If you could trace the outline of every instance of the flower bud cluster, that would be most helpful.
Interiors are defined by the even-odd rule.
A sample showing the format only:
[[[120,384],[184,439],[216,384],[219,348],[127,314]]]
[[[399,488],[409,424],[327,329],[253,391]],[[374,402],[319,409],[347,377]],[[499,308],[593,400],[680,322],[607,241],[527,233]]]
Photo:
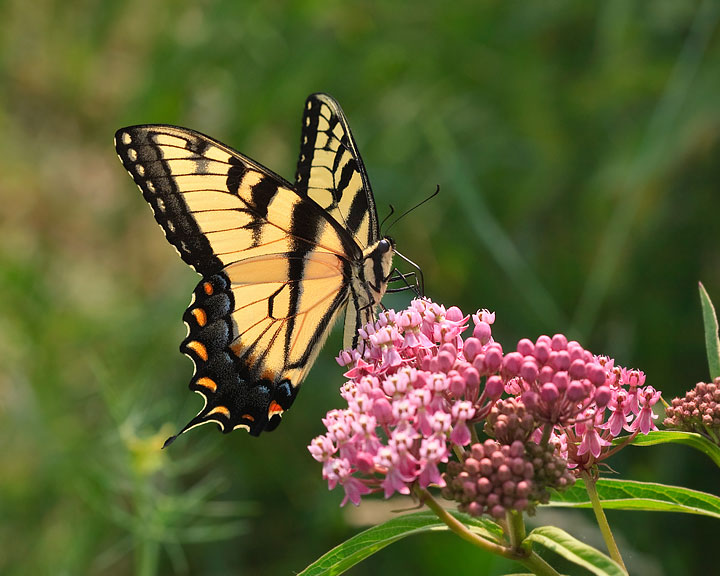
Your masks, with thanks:
[[[474,516],[488,514],[496,518],[503,518],[506,511],[512,510],[523,511],[528,508],[535,491],[533,463],[526,458],[524,444],[518,440],[509,445],[501,445],[497,442],[489,439],[482,443],[473,444],[469,451],[465,452],[461,462],[450,462],[444,475],[445,485],[442,491],[443,497],[456,501],[460,510]]]
[[[538,424],[531,413],[527,409],[520,399],[511,397],[499,400],[492,408],[485,422],[485,432],[501,444],[509,445],[516,441],[526,442],[537,428]]]
[[[704,435],[720,446],[720,378],[716,378],[712,383],[699,383],[682,398],[674,398],[670,406],[666,408],[666,417],[663,423],[665,427],[685,431],[698,433]]]
[[[604,407],[612,396],[605,369],[594,357],[577,342],[569,341],[562,333],[551,337],[542,335],[534,343],[528,339],[523,339],[518,342],[516,351],[506,354],[503,359],[503,374],[507,380],[506,389],[509,393],[520,396],[527,409],[539,422],[560,426],[570,424],[591,404]]]
[[[539,503],[544,504],[548,503],[551,495],[550,488],[560,492],[572,486],[575,482],[575,475],[568,467],[568,463],[559,444],[551,441],[544,445],[528,442],[525,447],[526,451],[526,456],[533,466],[535,490],[532,495],[531,506],[527,513],[534,514],[534,504]]]

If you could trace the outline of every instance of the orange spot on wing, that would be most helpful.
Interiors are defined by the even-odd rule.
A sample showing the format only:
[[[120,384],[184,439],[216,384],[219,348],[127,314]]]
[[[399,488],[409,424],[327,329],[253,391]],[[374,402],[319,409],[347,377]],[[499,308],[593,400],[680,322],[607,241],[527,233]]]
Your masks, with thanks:
[[[243,417],[241,418],[246,419],[250,421],[253,422],[255,421],[255,419],[252,415],[248,414],[245,414],[241,416]]]
[[[214,393],[217,389],[217,385],[215,381],[210,378],[206,377],[200,377],[196,382],[197,385],[204,387],[208,389]]]
[[[275,414],[280,414],[284,412],[283,408],[276,402],[272,401],[269,406],[268,412],[268,416],[271,417]]]
[[[251,366],[256,362],[257,358],[256,354],[247,353],[247,347],[239,340],[229,346],[231,350],[238,358],[242,358],[246,365]]]
[[[222,414],[224,417],[229,418],[230,416],[230,412],[228,408],[224,406],[220,405],[211,410],[207,415],[208,416],[215,414]]]
[[[212,285],[211,283],[206,281],[203,285],[203,289],[205,293],[209,296],[213,294],[214,290]]]
[[[200,308],[196,308],[191,311],[191,313],[195,318],[197,323],[201,328],[207,324],[207,315],[204,310]]]
[[[208,361],[208,353],[206,347],[201,343],[197,341],[192,341],[187,343],[186,347],[191,350],[195,352],[203,361]]]

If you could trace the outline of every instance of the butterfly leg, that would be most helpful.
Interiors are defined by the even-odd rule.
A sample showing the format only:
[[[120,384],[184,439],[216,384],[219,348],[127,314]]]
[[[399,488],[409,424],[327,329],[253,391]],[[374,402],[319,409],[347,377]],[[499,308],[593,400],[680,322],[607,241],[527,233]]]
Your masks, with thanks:
[[[417,270],[414,274],[416,274],[415,293],[419,296],[424,296],[425,292],[424,287],[424,279],[421,268],[411,260],[396,250],[394,253],[400,258],[405,261]],[[401,273],[400,276],[404,276]],[[417,290],[419,287],[419,293]]]
[[[418,281],[415,272],[411,272],[404,274],[399,274],[390,278],[388,281],[389,284],[398,283],[402,283],[402,286],[391,287],[386,290],[387,293],[395,293],[410,290],[419,295],[419,290]]]
[[[408,290],[410,290],[414,292],[416,296],[420,297],[424,295],[421,286],[421,277],[419,278],[417,272],[413,271],[406,273],[401,273],[395,268],[392,275],[387,279],[388,283],[395,283],[402,282],[404,285],[397,287],[387,289],[386,292],[391,293],[402,292]]]

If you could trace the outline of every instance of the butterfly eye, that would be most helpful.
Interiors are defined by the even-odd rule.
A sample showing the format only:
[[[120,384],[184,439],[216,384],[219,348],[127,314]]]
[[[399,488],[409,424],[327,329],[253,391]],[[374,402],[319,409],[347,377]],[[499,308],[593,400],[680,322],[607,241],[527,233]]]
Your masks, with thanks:
[[[387,252],[391,249],[392,245],[390,240],[387,238],[382,238],[378,243],[378,244],[377,248],[379,253],[383,254]]]

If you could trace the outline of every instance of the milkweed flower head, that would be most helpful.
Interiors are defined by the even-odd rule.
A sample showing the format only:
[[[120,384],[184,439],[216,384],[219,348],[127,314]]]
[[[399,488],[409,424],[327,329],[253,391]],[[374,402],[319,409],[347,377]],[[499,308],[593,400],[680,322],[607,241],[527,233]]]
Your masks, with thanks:
[[[421,487],[445,484],[439,467],[448,461],[451,445],[464,446],[471,442],[470,426],[483,419],[502,392],[502,384],[496,381],[482,387],[481,378],[490,374],[482,362],[486,353],[497,356],[496,371],[503,351],[492,341],[490,325],[495,319],[489,312],[479,311],[472,320],[479,337],[471,337],[464,341],[459,335],[467,328],[470,318],[454,307],[448,309],[425,299],[417,299],[408,309],[398,313],[390,310],[380,314],[378,320],[360,329],[361,340],[356,349],[342,351],[336,360],[345,367],[348,380],[340,392],[348,405],[346,409],[332,411],[322,420],[328,432],[315,438],[309,447],[312,456],[323,464],[323,474],[331,489],[339,485],[345,489],[345,502],[359,503],[362,496],[372,491],[382,491],[387,498],[395,493],[408,494],[414,482]]]
[[[313,440],[308,449],[321,466],[330,489],[341,486],[346,494],[342,502],[358,505],[364,495],[380,491],[387,498],[395,493],[410,494],[414,487],[438,486],[466,512],[500,517],[509,509],[533,512],[537,503],[547,502],[551,488],[561,490],[571,486],[578,471],[595,465],[607,451],[611,438],[626,430],[635,434],[653,428],[652,407],[659,396],[644,386],[644,374],[616,367],[611,359],[595,356],[561,334],[522,340],[507,354],[491,334],[496,315],[484,309],[467,316],[457,307],[446,308],[425,298],[414,300],[407,309],[399,312],[388,310],[360,330],[357,348],[342,351],[336,361],[347,369],[341,395],[348,407],[330,411],[322,421],[327,431]],[[489,439],[479,440],[477,430],[483,430]]]

